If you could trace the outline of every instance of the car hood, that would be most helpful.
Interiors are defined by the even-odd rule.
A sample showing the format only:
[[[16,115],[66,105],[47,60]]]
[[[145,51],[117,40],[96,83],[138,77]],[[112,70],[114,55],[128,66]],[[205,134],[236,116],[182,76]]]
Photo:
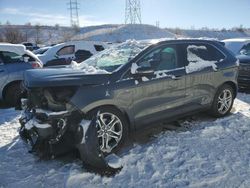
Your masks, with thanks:
[[[244,55],[238,55],[237,58],[239,59],[240,63],[249,63],[250,65],[250,56]]]
[[[27,70],[24,74],[24,83],[27,88],[42,87],[64,86],[70,86],[91,85],[95,85],[102,84],[108,82],[109,77],[111,73],[107,73],[104,71],[88,72],[84,70],[68,68],[61,68],[59,69],[50,68],[46,69],[37,69]]]

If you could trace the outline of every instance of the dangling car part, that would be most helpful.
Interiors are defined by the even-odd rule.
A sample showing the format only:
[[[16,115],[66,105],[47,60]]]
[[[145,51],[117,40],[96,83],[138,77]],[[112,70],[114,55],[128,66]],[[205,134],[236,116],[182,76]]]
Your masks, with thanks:
[[[20,132],[19,132],[22,139],[27,142],[30,147],[30,153],[36,153],[41,159],[47,159],[54,158],[62,154],[70,151],[77,147],[80,154],[81,159],[89,170],[107,175],[115,173],[121,170],[122,166],[110,166],[103,153],[99,144],[98,133],[97,119],[89,120],[84,120],[79,112],[75,112],[69,113],[68,111],[54,112],[50,112],[40,109],[36,109],[36,111],[29,110],[26,106],[28,102],[27,100],[22,100],[23,105],[21,106],[26,107],[19,121],[21,125]]]

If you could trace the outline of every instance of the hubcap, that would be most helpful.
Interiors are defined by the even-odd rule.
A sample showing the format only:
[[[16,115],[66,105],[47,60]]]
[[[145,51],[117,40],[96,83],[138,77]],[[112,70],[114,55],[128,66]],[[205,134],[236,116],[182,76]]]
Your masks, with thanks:
[[[115,115],[111,113],[99,113],[97,119],[98,135],[100,147],[101,151],[106,153],[110,153],[119,143],[122,137],[122,124],[120,119]]]
[[[224,90],[223,90],[219,97],[217,108],[218,108],[218,112],[222,114],[226,114],[230,108],[232,103],[232,94],[230,90],[226,89]]]

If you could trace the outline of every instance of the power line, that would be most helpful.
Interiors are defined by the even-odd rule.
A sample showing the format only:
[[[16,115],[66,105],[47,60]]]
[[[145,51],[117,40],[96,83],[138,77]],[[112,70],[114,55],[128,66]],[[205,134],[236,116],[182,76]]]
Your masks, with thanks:
[[[126,0],[125,17],[125,24],[139,24],[137,23],[141,24],[142,23],[141,18],[141,9],[140,0]]]
[[[72,27],[78,27],[80,26],[79,21],[78,11],[79,9],[79,2],[78,4],[77,0],[70,0],[69,4],[68,2],[69,8],[68,8],[70,11],[70,22]]]

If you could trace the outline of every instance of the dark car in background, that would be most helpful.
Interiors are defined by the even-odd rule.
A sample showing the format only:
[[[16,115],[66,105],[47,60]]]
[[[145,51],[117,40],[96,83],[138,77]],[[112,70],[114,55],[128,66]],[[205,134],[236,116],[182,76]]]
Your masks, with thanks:
[[[250,89],[250,38],[245,38],[247,39],[232,39],[224,40],[225,46],[226,47],[234,53],[236,57],[239,61],[239,73],[238,80],[239,88],[244,90],[245,89]]]
[[[205,109],[216,117],[223,117],[230,112],[237,93],[237,81],[238,69],[237,60],[220,42],[208,40],[183,40],[145,41],[129,41],[112,47],[94,56],[80,64],[73,69],[66,68],[58,69],[34,70],[26,72],[24,84],[28,91],[28,100],[22,100],[26,111],[20,120],[21,124],[20,134],[24,139],[29,141],[33,147],[33,151],[49,156],[56,156],[77,147],[83,161],[93,166],[98,166],[101,158],[120,149],[130,132],[142,130],[147,126],[153,126],[156,122],[176,119]]]
[[[22,45],[23,45],[27,48],[25,49],[32,51],[40,49],[39,48],[37,45],[37,44],[29,42],[23,42]]]

